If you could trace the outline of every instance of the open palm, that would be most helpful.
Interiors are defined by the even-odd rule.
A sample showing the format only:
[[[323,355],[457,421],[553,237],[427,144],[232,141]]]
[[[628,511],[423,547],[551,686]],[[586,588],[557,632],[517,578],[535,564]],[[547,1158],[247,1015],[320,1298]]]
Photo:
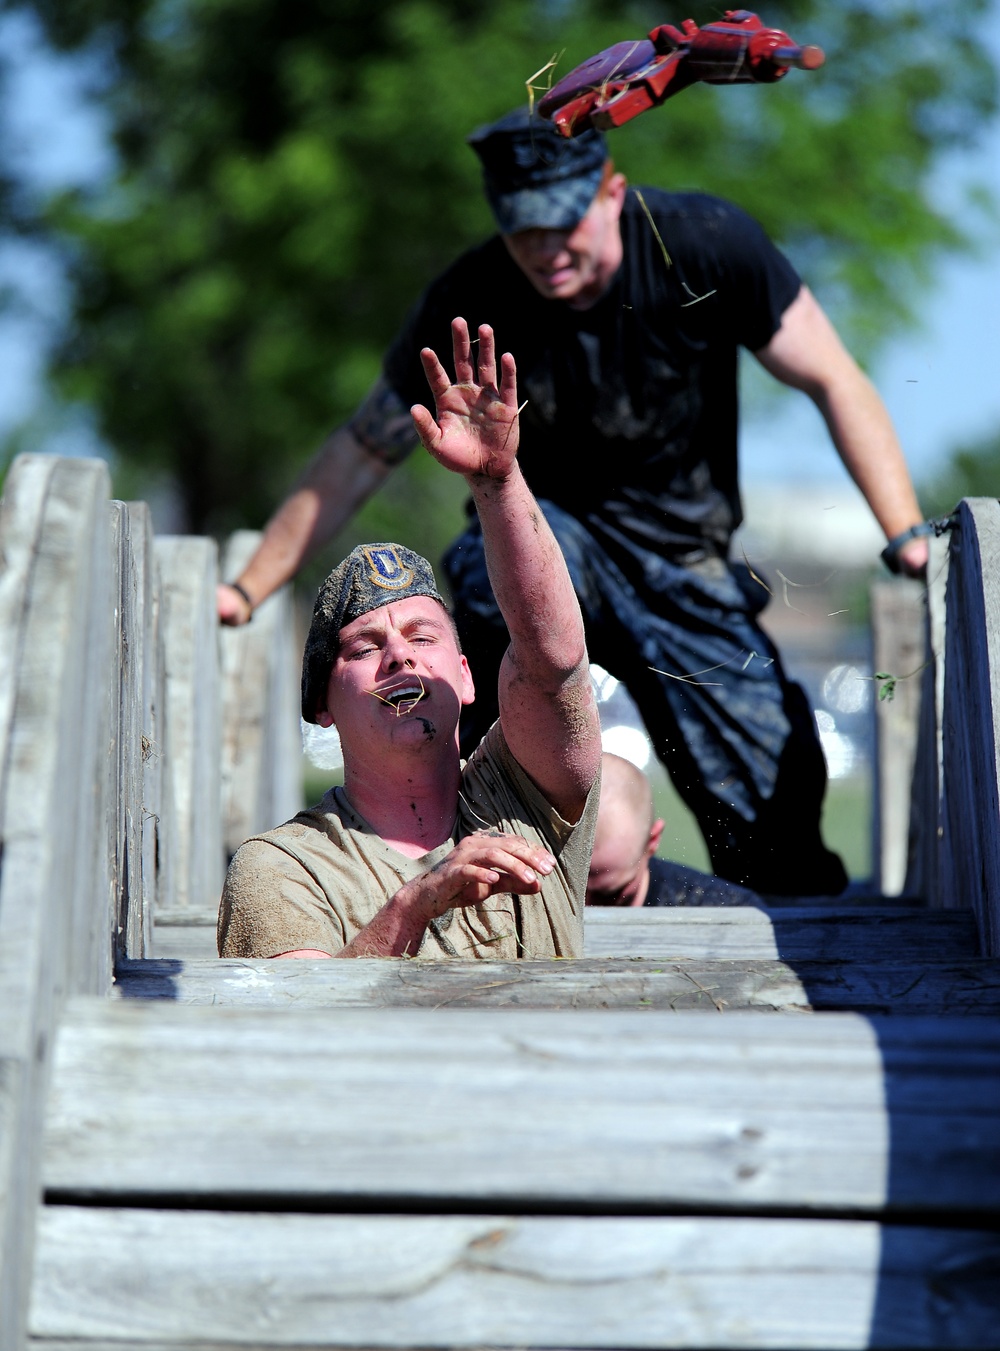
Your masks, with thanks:
[[[453,352],[456,380],[453,384],[435,352],[426,347],[420,356],[435,402],[435,416],[420,404],[411,409],[416,430],[424,446],[445,468],[465,476],[507,477],[514,462],[518,447],[518,413],[515,364],[511,354],[503,354],[498,387],[493,330],[487,325],[480,326],[478,362],[474,359],[466,320],[457,317],[452,323]]]

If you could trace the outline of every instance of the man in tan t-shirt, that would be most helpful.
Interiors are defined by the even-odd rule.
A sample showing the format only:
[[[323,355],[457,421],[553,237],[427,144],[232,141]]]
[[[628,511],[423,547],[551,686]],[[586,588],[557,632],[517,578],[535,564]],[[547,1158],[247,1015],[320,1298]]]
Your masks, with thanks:
[[[454,384],[429,348],[421,356],[435,402],[435,415],[418,404],[411,413],[422,444],[444,467],[466,478],[482,525],[491,582],[511,637],[499,678],[500,718],[466,765],[459,759],[459,710],[475,697],[471,673],[427,561],[395,544],[358,547],[329,577],[319,592],[303,663],[303,717],[338,729],[344,756],[344,785],[286,825],[244,843],[231,863],[219,912],[219,950],[222,956],[278,957],[379,956],[535,957],[581,955],[583,905],[597,804],[601,742],[579,607],[559,549],[516,464],[518,405],[513,358],[504,354],[498,386],[492,329],[480,327],[478,370],[464,319],[453,321]]]

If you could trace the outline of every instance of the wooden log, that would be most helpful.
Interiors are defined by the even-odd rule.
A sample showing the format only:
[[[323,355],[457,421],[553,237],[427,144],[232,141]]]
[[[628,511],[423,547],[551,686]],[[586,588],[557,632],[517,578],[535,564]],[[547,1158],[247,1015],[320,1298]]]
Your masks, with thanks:
[[[224,863],[221,818],[221,726],[217,620],[214,600],[218,573],[216,543],[203,537],[159,537],[155,544],[161,588],[160,620],[165,668],[166,715],[163,742],[169,797],[163,808],[170,811],[173,849],[173,875],[170,894],[159,898],[168,907],[202,909],[217,905],[222,885]]]
[[[904,888],[908,858],[910,801],[920,717],[921,669],[926,660],[926,601],[923,583],[900,578],[873,582],[870,594],[874,668],[877,673],[895,678],[891,687],[876,681],[873,843],[874,874],[880,890],[886,897],[900,894]]]
[[[974,908],[985,952],[1000,954],[1000,690],[1000,500],[980,498],[963,500],[958,509],[958,524],[952,533],[947,602],[943,738],[944,830],[942,870],[944,889]]]
[[[287,1008],[362,1007],[616,1009],[808,1011],[818,1009],[884,1014],[1000,1015],[1000,962],[989,959],[938,963],[890,962],[869,964],[797,961],[794,966],[779,961],[666,963],[645,959],[585,959],[568,962],[435,962],[376,959],[345,962],[217,960],[155,960],[118,964],[114,994],[118,999],[159,999],[194,1005]]]
[[[56,1019],[67,990],[103,992],[110,988],[112,923],[103,813],[108,767],[108,663],[110,631],[108,477],[102,461],[26,455],[16,460],[7,477],[0,515],[0,729],[2,869],[0,873],[0,1313],[0,1347],[22,1346],[39,1172],[41,1117]]]
[[[46,1207],[40,1216],[38,1265],[31,1316],[32,1345],[39,1347],[322,1347],[831,1348],[969,1348],[998,1346],[996,1280],[1000,1272],[1000,1241],[983,1232],[883,1226],[869,1221],[709,1218],[513,1218],[508,1215],[388,1217],[182,1212]]]
[[[222,695],[222,802],[224,847],[229,858],[248,836],[272,828],[294,815],[302,805],[302,754],[299,707],[300,650],[296,641],[290,588],[281,589],[256,609],[251,624],[219,630]],[[222,576],[237,576],[261,540],[260,532],[238,531],[228,540],[222,560]]]
[[[995,1019],[869,1019],[833,1012],[814,1019],[662,1012],[411,1009],[287,1011],[193,1008],[137,1002],[76,1001],[60,1033],[45,1139],[44,1180],[50,1200],[187,1198],[184,1203],[309,1206],[436,1207],[663,1213],[684,1209],[870,1213],[988,1212],[1000,1202],[1000,1026]]]
[[[876,961],[962,960],[980,954],[972,913],[931,913],[915,908],[866,908],[835,904],[825,907],[758,909],[752,907],[626,910],[595,908],[587,910],[583,948],[586,957],[627,957],[755,960],[762,959],[869,962]]]

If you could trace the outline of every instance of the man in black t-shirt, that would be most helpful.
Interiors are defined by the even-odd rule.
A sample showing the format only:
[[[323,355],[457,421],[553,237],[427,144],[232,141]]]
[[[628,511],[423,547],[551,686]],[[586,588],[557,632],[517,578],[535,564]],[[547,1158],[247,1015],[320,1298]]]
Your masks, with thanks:
[[[628,189],[595,131],[565,142],[550,125],[520,110],[472,136],[500,233],[462,257],[427,289],[388,352],[382,377],[353,419],[331,436],[266,529],[263,545],[233,586],[219,588],[222,621],[238,624],[333,534],[413,446],[408,407],[422,396],[421,347],[440,348],[453,316],[492,325],[499,345],[515,354],[522,397],[522,469],[562,548],[583,610],[591,658],[623,681],[639,707],[656,750],[701,825],[716,874],[768,894],[836,894],[847,882],[840,860],[824,848],[818,829],[826,769],[804,693],[785,677],[777,652],[755,620],[768,595],[745,566],[728,560],[729,538],[741,519],[737,471],[737,366],[740,347],[750,350],[775,377],[810,394],[904,569],[918,575],[927,559],[920,512],[897,440],[882,403],[795,272],[754,221],[733,205],[704,195]],[[481,538],[474,521],[447,554],[446,564],[462,640],[480,670],[498,662],[508,641],[487,578]],[[482,708],[463,745],[474,745],[491,713]]]

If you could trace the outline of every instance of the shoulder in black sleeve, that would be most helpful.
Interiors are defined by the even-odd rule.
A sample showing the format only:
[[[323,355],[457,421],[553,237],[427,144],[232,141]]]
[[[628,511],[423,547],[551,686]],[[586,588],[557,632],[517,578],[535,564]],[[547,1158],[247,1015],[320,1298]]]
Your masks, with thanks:
[[[702,193],[669,193],[645,187],[629,193],[622,227],[636,251],[649,257],[648,269],[664,270],[663,250],[670,259],[671,280],[679,290],[678,303],[688,319],[726,332],[730,339],[754,352],[767,344],[780,326],[782,315],[798,294],[802,282],[792,264],[772,242],[758,221],[733,203]]]

